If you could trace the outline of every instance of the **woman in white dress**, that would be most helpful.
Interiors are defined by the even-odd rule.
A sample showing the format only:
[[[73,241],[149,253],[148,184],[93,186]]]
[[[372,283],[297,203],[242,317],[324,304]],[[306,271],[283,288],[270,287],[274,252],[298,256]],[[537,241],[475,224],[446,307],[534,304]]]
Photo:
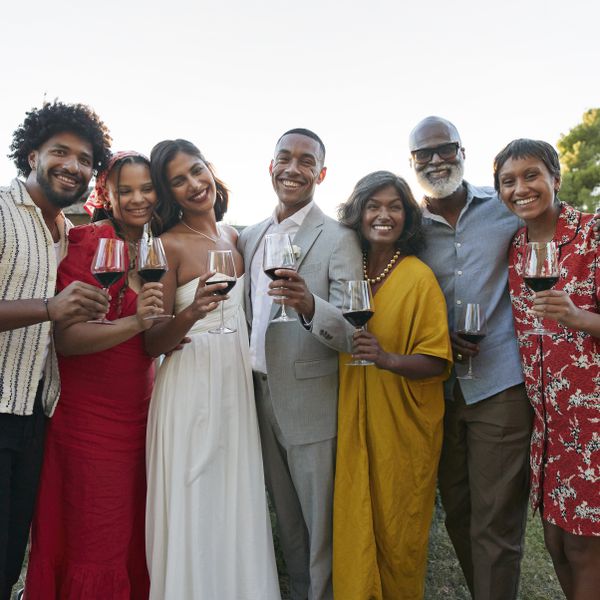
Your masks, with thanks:
[[[191,341],[165,359],[160,368],[151,401],[147,434],[147,469],[148,483],[146,525],[147,559],[151,583],[150,600],[280,600],[265,492],[258,426],[256,419],[245,316],[243,312],[243,263],[236,249],[237,230],[218,223],[227,209],[227,190],[197,148],[187,140],[167,140],[155,145],[151,155],[152,178],[159,197],[157,212],[165,232],[162,236],[170,269],[162,280],[165,312],[177,315],[171,321],[159,323],[147,332],[146,348],[155,357],[170,350],[188,335]],[[208,250],[232,250],[239,280],[226,297],[215,294],[227,284],[206,284],[212,273],[206,271]],[[213,310],[223,301],[225,324],[237,332],[229,334],[210,334],[220,320],[220,311]]]

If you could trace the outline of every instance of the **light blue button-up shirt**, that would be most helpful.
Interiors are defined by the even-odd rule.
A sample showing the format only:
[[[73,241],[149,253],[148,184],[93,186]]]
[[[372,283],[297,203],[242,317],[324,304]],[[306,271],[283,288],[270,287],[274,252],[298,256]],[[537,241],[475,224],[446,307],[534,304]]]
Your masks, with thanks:
[[[443,217],[433,214],[423,205],[423,223],[428,246],[419,256],[434,272],[445,296],[450,330],[456,329],[455,320],[462,304],[477,302],[484,308],[487,320],[487,335],[480,344],[480,352],[473,360],[473,369],[478,378],[473,380],[459,380],[463,395],[467,404],[473,404],[520,383],[523,379],[514,327],[508,287],[508,252],[511,240],[521,224],[518,218],[503,205],[492,188],[484,187],[475,187],[465,182],[467,190],[467,200],[454,229]],[[456,379],[454,371],[445,386],[445,396],[450,399]]]

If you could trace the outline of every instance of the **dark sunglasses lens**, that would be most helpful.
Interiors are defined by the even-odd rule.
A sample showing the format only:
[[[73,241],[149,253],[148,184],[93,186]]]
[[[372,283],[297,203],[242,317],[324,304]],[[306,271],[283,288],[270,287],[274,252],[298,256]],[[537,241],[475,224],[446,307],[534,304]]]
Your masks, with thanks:
[[[435,152],[441,159],[446,160],[456,158],[459,147],[457,143],[449,143],[437,147],[420,149],[413,152],[413,157],[416,162],[420,164],[425,164],[431,161],[431,160]]]
[[[458,149],[458,144],[453,143],[449,144],[446,144],[437,148],[437,152],[441,159],[450,159],[456,157]]]
[[[431,159],[433,155],[433,150],[429,149],[422,149],[416,150],[413,154],[414,160],[418,163],[428,163]]]

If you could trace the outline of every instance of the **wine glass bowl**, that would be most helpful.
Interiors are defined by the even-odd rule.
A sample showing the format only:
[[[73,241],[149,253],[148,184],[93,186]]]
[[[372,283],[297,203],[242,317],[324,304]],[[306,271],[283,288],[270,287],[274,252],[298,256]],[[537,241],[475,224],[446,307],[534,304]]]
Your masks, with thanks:
[[[522,273],[525,285],[534,293],[551,289],[557,282],[559,278],[559,264],[558,247],[553,241],[548,242],[528,242],[523,256]],[[546,329],[540,321],[536,318],[534,328],[523,332],[527,335],[550,335],[553,333]]]
[[[213,293],[223,296],[229,293],[236,283],[237,278],[232,250],[210,250],[208,254],[208,270],[216,272],[205,282],[208,284],[226,283],[228,287],[215,289]],[[225,326],[224,319],[224,301],[220,301],[220,325],[215,329],[208,330],[210,334],[228,334],[238,331]]]
[[[289,235],[284,233],[266,234],[264,239],[263,262],[263,269],[266,275],[274,281],[284,278],[275,274],[276,270],[281,269],[296,270],[295,262],[296,262],[291,239]],[[291,322],[297,320],[287,315],[285,305],[284,298],[280,296],[276,298],[281,299],[281,314],[277,317],[271,320],[271,322]]]
[[[124,243],[121,239],[115,238],[99,238],[97,247],[92,262],[90,269],[92,274],[104,291],[108,294],[108,289],[122,278],[125,273],[125,248]],[[101,319],[96,319],[87,322],[113,325],[113,323],[104,317]]]
[[[368,281],[364,280],[354,280],[352,281],[347,281],[345,285],[342,312],[345,319],[358,331],[364,330],[367,323],[374,313],[373,301],[371,289]],[[366,366],[374,364],[370,360],[354,359],[346,364],[352,366]]]
[[[480,304],[476,303],[466,303],[462,309],[458,317],[457,322],[456,332],[462,339],[473,344],[478,344],[483,340],[487,333],[487,323],[485,314]],[[465,374],[457,375],[457,379],[478,379],[474,373],[472,367],[472,357],[469,355],[468,366],[468,370]]]

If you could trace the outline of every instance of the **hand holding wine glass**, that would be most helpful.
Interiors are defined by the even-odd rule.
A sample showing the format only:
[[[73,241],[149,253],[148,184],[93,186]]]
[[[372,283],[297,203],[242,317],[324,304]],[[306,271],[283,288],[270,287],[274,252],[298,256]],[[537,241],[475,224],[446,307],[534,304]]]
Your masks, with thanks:
[[[295,257],[291,240],[288,234],[283,233],[265,234],[264,242],[263,265],[263,269],[266,275],[275,281],[283,278],[275,273],[279,269],[295,270]],[[281,313],[279,317],[272,319],[272,322],[287,322],[294,321],[297,319],[287,316],[284,297],[278,295],[277,299],[281,300]]]
[[[162,312],[163,306],[163,299],[162,288],[157,282],[145,283],[137,297],[137,306],[136,315],[138,322],[143,330],[149,329],[152,325],[152,321],[157,318],[164,317],[172,318],[172,315],[163,315],[158,313]]]
[[[208,284],[226,284],[218,287],[214,286],[214,293],[222,296],[226,296],[236,283],[237,278],[232,250],[211,250],[208,254],[208,270],[215,273],[205,282]],[[232,329],[225,326],[224,321],[224,302],[220,301],[220,326],[215,329],[209,330],[209,333],[218,334],[236,333],[236,329]]]
[[[364,331],[367,322],[374,314],[373,300],[370,286],[367,280],[346,281],[342,311],[344,318],[358,331]],[[369,360],[355,359],[347,365],[358,366],[365,366],[375,364]]]
[[[124,242],[117,238],[99,238],[98,245],[91,266],[91,273],[101,285],[107,295],[109,287],[114,284],[122,278],[125,272],[125,255]],[[104,317],[88,322],[114,325],[113,323]]]
[[[523,279],[526,285],[535,293],[551,289],[557,283],[559,276],[558,249],[555,243],[551,241],[549,242],[528,242],[525,250],[522,268]],[[549,335],[553,333],[545,329],[540,321],[536,318],[536,322],[534,328],[524,332],[528,335]]]
[[[137,270],[140,277],[146,284],[159,282],[168,269],[167,259],[161,239],[149,235],[145,235],[137,242]],[[143,318],[150,320],[161,319],[170,319],[174,315],[169,315],[161,314],[162,311],[154,310],[154,312]]]
[[[480,304],[476,303],[466,303],[458,315],[456,332],[461,338],[472,344],[479,344],[487,334],[487,324],[485,314]],[[457,379],[478,379],[473,372],[472,365],[472,357],[469,355],[468,364],[468,372],[462,375],[457,375]]]

